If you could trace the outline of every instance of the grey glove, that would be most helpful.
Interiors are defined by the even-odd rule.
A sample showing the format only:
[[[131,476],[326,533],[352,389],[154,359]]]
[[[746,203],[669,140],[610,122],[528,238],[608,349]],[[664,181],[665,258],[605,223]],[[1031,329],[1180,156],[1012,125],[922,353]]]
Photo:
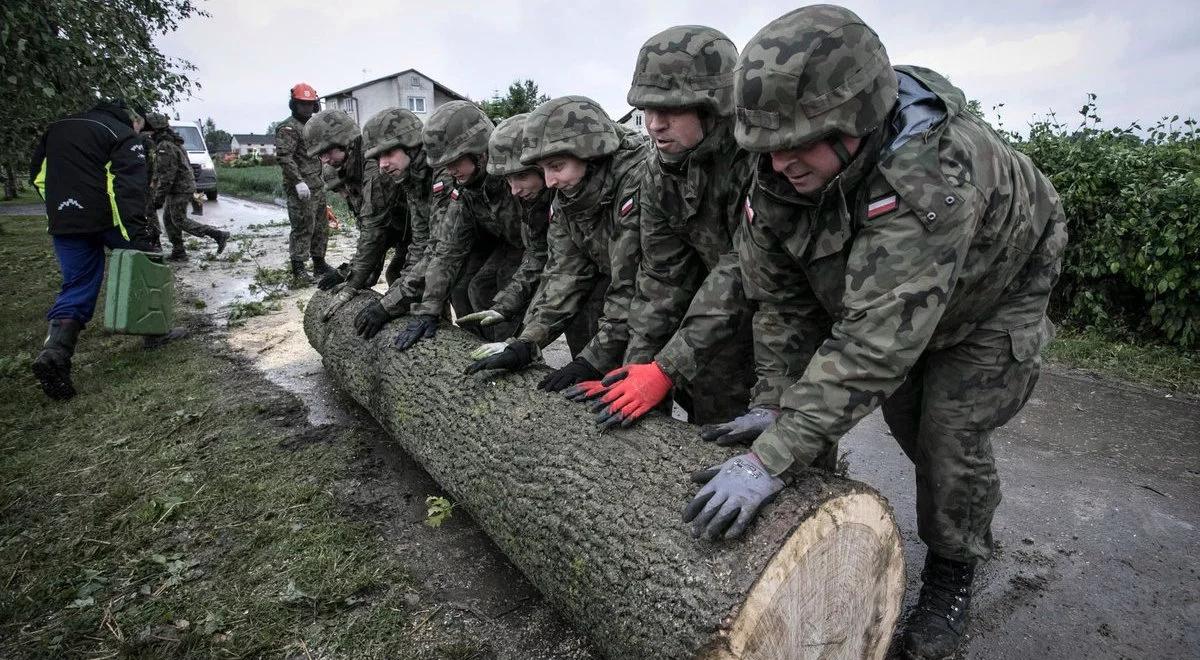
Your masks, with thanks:
[[[749,444],[774,423],[780,414],[779,410],[763,407],[756,407],[728,422],[720,424],[710,424],[702,426],[699,436],[706,441],[715,441],[718,445],[727,446],[741,443]]]
[[[457,323],[460,325],[472,323],[477,323],[481,326],[486,327],[505,321],[505,316],[494,310],[489,309],[478,312],[471,313],[457,319]]]
[[[336,313],[342,307],[358,295],[359,290],[352,287],[342,287],[336,294],[333,299],[326,307],[322,315],[322,322],[328,322]]]
[[[705,484],[683,511],[683,522],[693,522],[692,534],[695,539],[702,536],[710,542],[723,534],[725,539],[733,539],[742,535],[761,507],[772,501],[785,484],[782,480],[769,474],[756,455],[751,452],[734,457],[719,465],[693,474],[691,478],[694,482]]]
[[[299,199],[304,200],[308,200],[311,196],[311,191],[305,182],[299,182],[294,187]]]
[[[508,342],[495,342],[491,343],[486,343],[479,346],[469,354],[470,360],[475,361],[480,360],[503,352],[508,345]]]

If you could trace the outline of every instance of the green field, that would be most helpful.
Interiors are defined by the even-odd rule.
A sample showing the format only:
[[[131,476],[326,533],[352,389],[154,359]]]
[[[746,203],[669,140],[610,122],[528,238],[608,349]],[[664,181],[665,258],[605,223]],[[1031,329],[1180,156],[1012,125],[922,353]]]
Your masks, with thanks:
[[[277,166],[255,166],[242,168],[217,167],[218,186],[220,193],[262,202],[273,203],[284,196],[281,169]],[[340,218],[347,219],[351,217],[344,200],[340,195],[327,193],[327,201]]]

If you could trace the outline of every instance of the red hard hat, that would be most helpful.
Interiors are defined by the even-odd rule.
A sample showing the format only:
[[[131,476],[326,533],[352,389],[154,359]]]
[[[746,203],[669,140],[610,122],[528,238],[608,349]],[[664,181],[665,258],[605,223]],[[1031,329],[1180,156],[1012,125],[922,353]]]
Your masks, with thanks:
[[[311,86],[306,83],[301,82],[291,88],[291,98],[296,100],[307,101],[318,101],[318,96],[316,90]]]

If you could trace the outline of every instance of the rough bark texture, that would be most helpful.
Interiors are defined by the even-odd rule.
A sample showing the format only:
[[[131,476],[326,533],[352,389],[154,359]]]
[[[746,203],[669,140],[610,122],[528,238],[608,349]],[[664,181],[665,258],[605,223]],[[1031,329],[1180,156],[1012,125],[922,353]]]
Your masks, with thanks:
[[[694,540],[680,518],[682,508],[696,490],[688,475],[745,449],[725,449],[697,440],[695,428],[658,414],[629,429],[599,434],[586,408],[535,388],[544,366],[513,374],[495,373],[464,376],[469,350],[480,342],[445,323],[433,341],[424,341],[405,353],[392,349],[392,339],[408,319],[396,320],[370,342],[356,337],[351,319],[376,296],[373,292],[357,297],[326,324],[320,318],[330,295],[317,291],[308,304],[305,320],[306,334],[339,386],[368,410],[472,516],[500,548],[558,609],[612,658],[676,658],[725,656],[728,629],[764,568],[799,524],[826,501],[848,493],[875,493],[858,482],[811,473],[783,492],[739,543],[708,543]],[[891,622],[879,634],[891,636]]]

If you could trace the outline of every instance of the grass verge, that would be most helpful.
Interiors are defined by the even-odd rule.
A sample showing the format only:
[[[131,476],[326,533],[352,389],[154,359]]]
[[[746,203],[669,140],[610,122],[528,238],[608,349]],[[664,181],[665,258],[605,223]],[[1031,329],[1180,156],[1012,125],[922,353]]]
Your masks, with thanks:
[[[468,657],[473,648],[428,622],[431,614],[418,610],[400,561],[367,524],[356,520],[334,493],[367,441],[357,429],[310,428],[302,404],[251,369],[223,355],[224,343],[200,330],[157,351],[144,351],[138,338],[105,333],[95,321],[83,335],[73,364],[79,395],[65,404],[44,398],[27,369],[45,331],[43,316],[58,285],[57,269],[41,218],[14,217],[0,220],[0,274],[5,280],[0,305],[0,464],[0,657]],[[178,313],[186,316],[186,301],[178,300]]]
[[[1192,396],[1200,396],[1200,353],[1186,351],[1172,346],[1145,343],[1121,334],[1114,336],[1091,330],[1083,330],[1059,326],[1057,336],[1046,348],[1045,357],[1053,364],[1092,371],[1116,379],[1168,390]]]
[[[0,207],[7,206],[29,205],[34,204],[41,204],[42,200],[32,187],[27,186],[18,190],[18,196],[10,200],[0,200]]]
[[[278,166],[257,166],[235,168],[222,166],[217,168],[218,186],[221,193],[267,203],[272,203],[284,197],[282,171]],[[351,217],[349,209],[341,195],[326,191],[326,200],[340,219],[346,220]]]

